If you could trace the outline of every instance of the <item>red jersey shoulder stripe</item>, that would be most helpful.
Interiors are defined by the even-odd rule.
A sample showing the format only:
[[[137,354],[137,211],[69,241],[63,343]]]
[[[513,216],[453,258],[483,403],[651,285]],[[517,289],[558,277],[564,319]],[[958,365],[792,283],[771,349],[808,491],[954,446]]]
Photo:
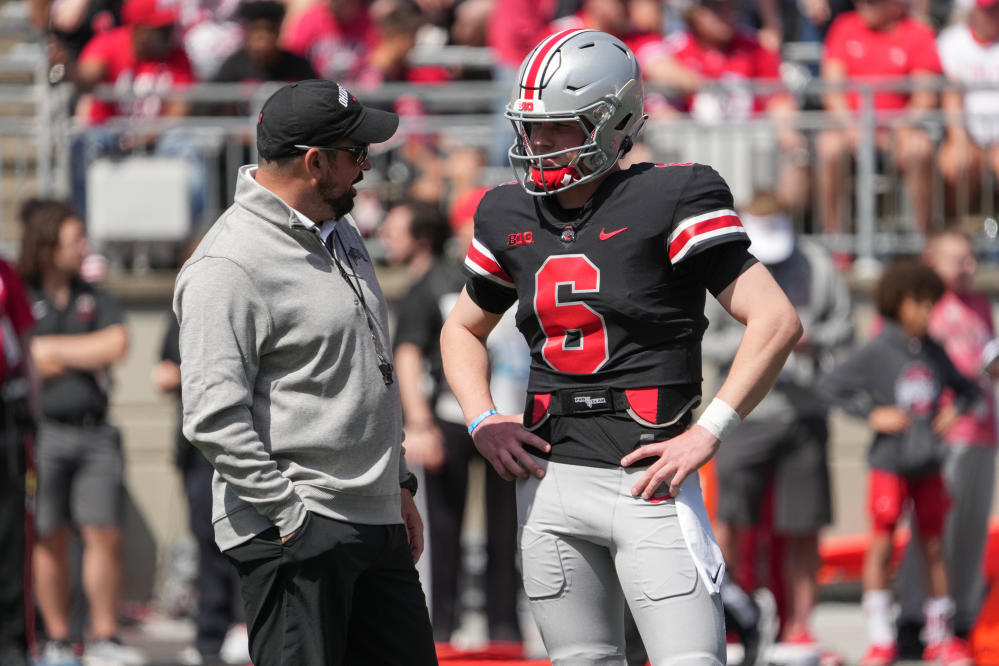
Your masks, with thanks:
[[[539,44],[529,57],[529,61],[525,69],[524,77],[521,82],[522,94],[523,99],[534,99],[535,90],[540,87],[539,74],[543,72],[544,65],[550,54],[571,37],[579,33],[589,31],[584,29],[568,29],[553,34]]]
[[[736,212],[730,209],[722,209],[690,217],[680,222],[668,239],[668,251],[670,260],[673,264],[681,261],[687,256],[698,246],[709,240],[728,235],[739,236],[747,236]]]
[[[516,287],[513,280],[503,269],[489,250],[474,237],[465,260],[465,266],[475,274],[481,276],[505,287],[512,288]]]

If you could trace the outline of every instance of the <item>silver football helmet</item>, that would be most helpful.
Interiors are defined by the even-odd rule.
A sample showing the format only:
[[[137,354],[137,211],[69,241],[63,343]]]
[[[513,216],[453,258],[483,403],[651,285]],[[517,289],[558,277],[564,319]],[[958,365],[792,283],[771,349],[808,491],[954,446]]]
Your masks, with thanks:
[[[631,148],[647,121],[643,108],[644,98],[640,68],[632,51],[620,40],[604,32],[588,29],[573,29],[553,34],[541,41],[521,64],[505,114],[513,122],[516,138],[508,153],[511,164],[523,188],[531,195],[543,196],[593,180],[609,169]],[[533,154],[529,137],[532,123],[576,121],[583,130],[587,140],[582,145],[546,154]],[[561,168],[545,167],[544,161],[574,151],[580,151],[570,164]]]

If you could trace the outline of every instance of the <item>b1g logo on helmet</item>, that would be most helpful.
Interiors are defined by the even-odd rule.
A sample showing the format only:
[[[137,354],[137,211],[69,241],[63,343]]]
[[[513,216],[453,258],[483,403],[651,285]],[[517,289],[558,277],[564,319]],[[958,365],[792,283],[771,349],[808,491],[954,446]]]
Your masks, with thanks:
[[[517,99],[514,105],[514,110],[518,112],[535,113],[544,113],[545,111],[544,103],[540,100]]]

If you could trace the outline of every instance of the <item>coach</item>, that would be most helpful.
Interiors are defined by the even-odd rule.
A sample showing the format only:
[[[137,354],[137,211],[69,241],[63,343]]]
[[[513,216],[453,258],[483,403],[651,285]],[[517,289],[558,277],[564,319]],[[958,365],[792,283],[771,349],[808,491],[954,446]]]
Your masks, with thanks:
[[[358,183],[369,168],[367,145],[388,140],[398,127],[397,115],[365,107],[336,82],[310,80],[281,87],[264,105],[256,126],[260,164],[240,168],[234,203],[216,222],[178,276],[174,304],[179,323],[185,434],[215,466],[213,513],[216,541],[238,569],[246,602],[251,654],[255,665],[436,664],[430,620],[414,564],[423,550],[423,525],[413,500],[415,484],[403,461],[401,405],[391,362],[385,302],[362,239],[349,215]]]

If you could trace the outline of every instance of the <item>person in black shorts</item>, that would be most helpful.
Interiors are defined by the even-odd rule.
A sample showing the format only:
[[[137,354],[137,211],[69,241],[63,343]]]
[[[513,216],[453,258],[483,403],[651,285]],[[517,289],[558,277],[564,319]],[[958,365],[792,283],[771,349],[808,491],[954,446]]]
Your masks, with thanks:
[[[775,591],[783,591],[786,622],[782,628],[783,641],[799,644],[816,643],[807,625],[817,593],[818,530],[831,521],[830,481],[827,460],[827,407],[816,395],[813,387],[819,367],[852,340],[854,327],[849,289],[826,250],[808,241],[796,239],[790,218],[773,193],[761,192],[739,213],[752,242],[749,250],[766,266],[796,308],[805,331],[782,370],[773,389],[732,434],[729,443],[717,453],[718,507],[715,529],[730,574],[737,578],[742,567],[753,568],[754,553],[740,553],[740,542],[748,529],[759,525],[765,493],[774,488],[774,531],[785,542],[783,581],[771,581]],[[736,354],[742,327],[714,303],[706,309],[710,323],[704,342],[705,358],[719,364],[719,380],[726,376]]]
[[[181,650],[177,660],[184,665],[211,663],[220,659],[226,663],[246,663],[249,659],[246,628],[238,586],[238,576],[236,570],[215,543],[212,522],[212,480],[215,469],[182,433],[182,414],[179,336],[179,324],[171,311],[160,350],[160,358],[153,370],[153,383],[158,392],[175,395],[177,402],[174,441],[174,460],[181,477],[188,506],[188,525],[197,547],[195,634],[193,643]]]
[[[79,528],[83,543],[82,586],[89,605],[91,627],[86,656],[125,663],[142,663],[141,653],[118,642],[117,603],[122,582],[121,531],[124,461],[119,430],[108,422],[110,366],[123,359],[128,347],[128,334],[120,307],[108,292],[81,279],[80,270],[88,249],[83,224],[68,205],[55,200],[33,202],[24,207],[20,268],[37,321],[30,349],[42,380],[41,411],[38,438],[37,544],[34,556],[37,599],[49,641],[42,656],[55,663],[71,662],[69,611],[70,594],[69,529]]]
[[[436,642],[449,642],[460,621],[459,579],[462,569],[461,539],[469,476],[469,465],[476,452],[465,426],[461,409],[443,378],[439,340],[442,323],[456,301],[464,283],[460,267],[441,258],[451,229],[436,205],[410,201],[391,208],[378,231],[390,263],[405,265],[414,284],[395,306],[394,350],[405,419],[407,462],[423,466],[427,494],[431,565],[431,611]],[[518,574],[515,563],[516,549],[516,509],[513,488],[487,466],[485,487],[486,543],[485,607],[490,641],[520,643],[521,637],[517,612]],[[432,389],[424,391],[428,374]]]

